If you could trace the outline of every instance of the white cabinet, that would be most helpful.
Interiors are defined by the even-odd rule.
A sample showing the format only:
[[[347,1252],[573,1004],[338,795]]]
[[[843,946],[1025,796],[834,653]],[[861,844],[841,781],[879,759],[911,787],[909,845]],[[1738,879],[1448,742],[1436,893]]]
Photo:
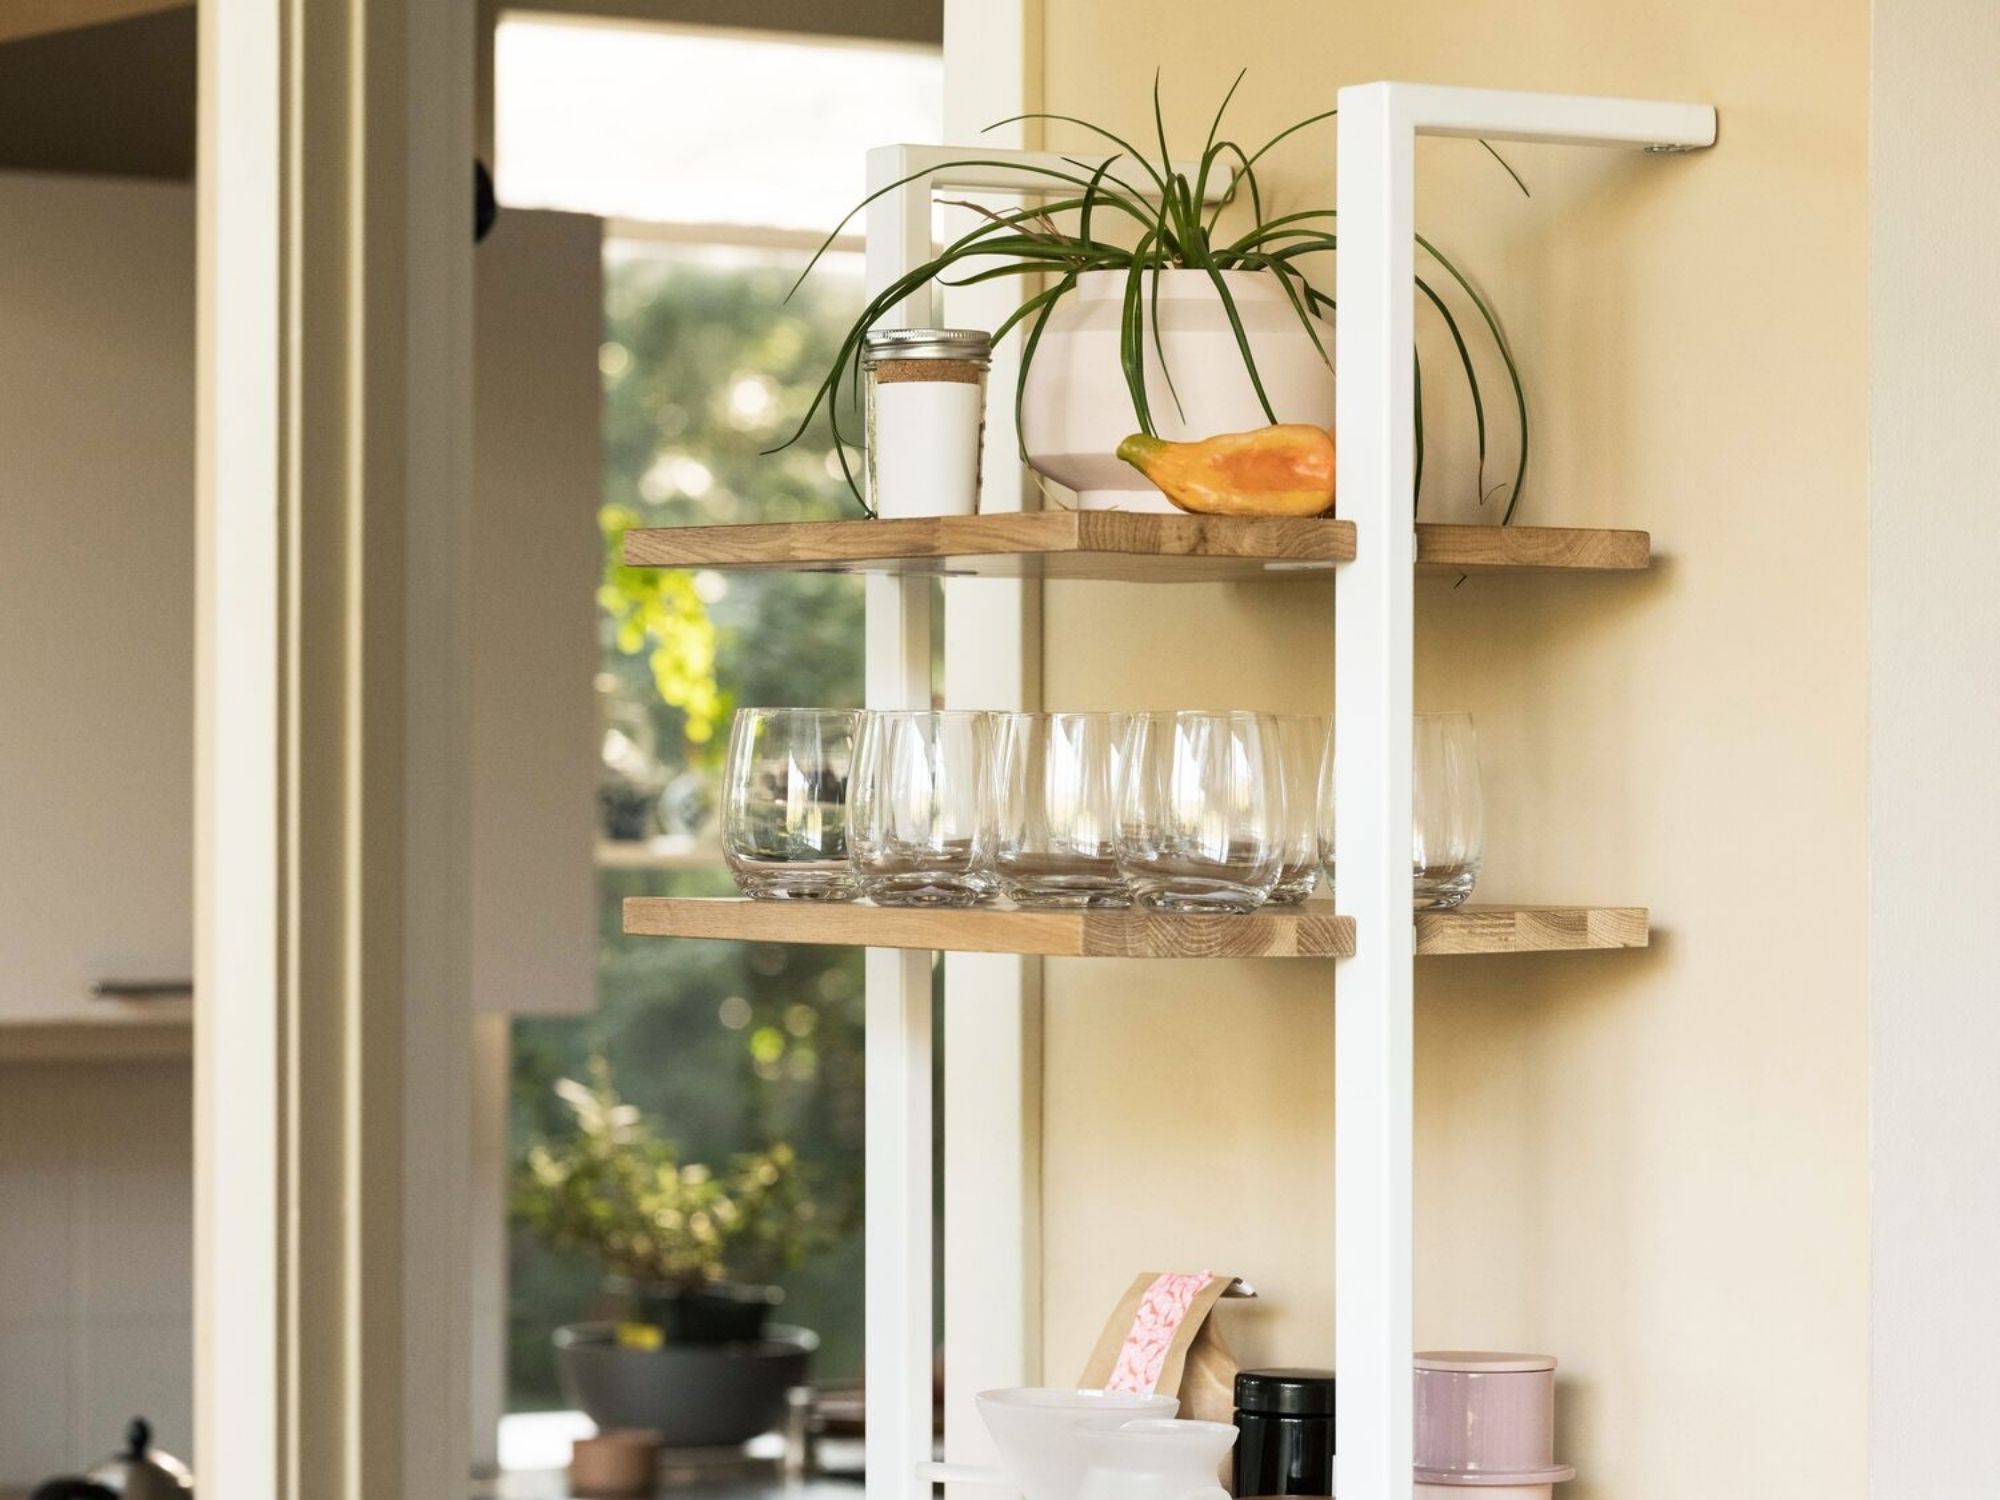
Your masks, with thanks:
[[[185,980],[191,975],[194,646],[194,241],[191,191],[181,185],[0,174],[0,1020],[56,1022],[105,1018],[107,1003],[90,1000],[91,984],[108,980]]]
[[[194,646],[194,196],[187,184],[0,173],[0,1028],[186,1019],[186,1002],[93,1000],[94,983],[186,980],[192,973]],[[593,868],[598,462],[599,224],[576,216],[507,212],[478,254],[477,416],[470,566],[475,598],[465,660],[472,706],[474,982],[484,1010],[582,1010],[594,1003],[596,925]]]
[[[598,934],[594,859],[597,782],[597,586],[603,558],[597,523],[601,462],[602,225],[597,218],[505,209],[475,256],[475,441],[471,527],[472,979],[475,1004],[485,1012],[562,1013],[594,1009]]]

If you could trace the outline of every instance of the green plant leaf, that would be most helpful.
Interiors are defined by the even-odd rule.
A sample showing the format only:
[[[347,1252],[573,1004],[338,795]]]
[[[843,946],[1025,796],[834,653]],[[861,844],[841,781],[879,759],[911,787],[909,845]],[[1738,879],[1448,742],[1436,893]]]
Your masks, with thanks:
[[[1212,236],[1222,211],[1234,199],[1240,185],[1247,183],[1251,197],[1253,220],[1263,222],[1263,206],[1257,178],[1241,147],[1232,141],[1216,142],[1215,151],[1219,154],[1225,151],[1233,153],[1241,165],[1232,171],[1229,189],[1214,204],[1204,228],[1205,234]]]
[[[1320,337],[1307,301],[1292,284],[1295,278],[1310,291],[1302,276],[1283,262],[1271,257],[1252,256],[1246,258],[1241,268],[1263,270],[1274,276],[1286,294],[1301,325],[1327,368],[1332,369],[1332,357]]]
[[[991,158],[971,157],[949,161],[932,168],[909,174],[869,193],[838,222],[816,249],[793,284],[793,292],[803,282],[850,223],[877,199],[941,170],[965,166],[986,166],[1041,176],[1080,188],[1087,186],[1087,179],[1038,165],[1028,165]]]
[[[1177,417],[1185,424],[1186,416],[1174,379],[1162,336],[1159,317],[1159,298],[1160,282],[1164,267],[1163,259],[1156,256],[1151,260],[1150,317],[1153,343],[1170,395],[1174,402]]]
[[[1414,442],[1413,465],[1413,517],[1420,511],[1425,454],[1421,359],[1418,351],[1413,347],[1413,432]]]
[[[1508,174],[1525,197],[1532,197],[1531,193],[1527,185],[1520,175],[1489,141],[1481,139],[1479,143]]]
[[[1201,157],[1199,174],[1197,179],[1195,197],[1198,203],[1205,195],[1209,171],[1217,155],[1217,136],[1222,118],[1247,72],[1245,68],[1240,70],[1232,82],[1212,120]]]
[[[1416,240],[1458,283],[1480,313],[1499,351],[1516,399],[1520,450],[1515,478],[1501,524],[1509,524],[1519,502],[1525,479],[1529,454],[1529,422],[1524,390],[1517,365],[1497,317],[1483,298],[1458,268],[1422,235],[1418,233]]]
[[[1440,313],[1450,334],[1465,373],[1474,409],[1477,447],[1477,482],[1479,495],[1483,497],[1485,490],[1485,470],[1487,458],[1486,422],[1481,391],[1472,359],[1456,320],[1445,303],[1422,277],[1415,277],[1415,285]]]
[[[1152,91],[1153,112],[1160,155],[1158,175],[1161,179],[1163,210],[1169,223],[1173,224],[1176,238],[1182,242],[1184,254],[1189,235],[1185,221],[1181,220],[1175,191],[1178,175],[1172,171],[1172,157],[1165,134],[1160,87],[1161,71],[1156,67]]]
[[[1128,274],[1121,306],[1120,335],[1120,361],[1140,430],[1151,437],[1157,435],[1152,419],[1146,385],[1141,313],[1145,262],[1142,254],[1136,256]]]
[[[1277,420],[1265,389],[1233,298],[1221,273],[1210,263],[1203,266],[1217,292],[1260,406],[1268,422],[1275,424]]]
[[[1028,462],[1022,421],[1025,387],[1035,351],[1056,301],[1075,285],[1076,278],[1073,272],[1054,288],[1035,299],[1040,305],[1033,324],[1024,339],[1021,357],[1016,379],[1015,406],[1017,440],[1022,464]],[[1019,317],[1018,313],[1003,326],[1010,327]]]
[[[1076,125],[1117,145],[1123,153],[1143,168],[1153,180],[1156,190],[1164,195],[1167,185],[1143,154],[1121,137],[1100,126],[1077,117],[1059,113],[1035,111],[1022,113],[999,120],[983,128],[983,134],[1010,124],[1030,120],[1052,120]]]
[[[1308,117],[1277,133],[1245,161],[1246,168],[1251,167],[1272,149],[1286,139],[1314,124],[1336,117],[1338,113],[1337,108],[1327,110]]]
[[[841,467],[858,497],[840,426],[859,386],[862,343],[870,329],[928,283],[962,286],[1061,271],[1057,284],[1026,297],[995,336],[1027,324],[1015,397],[1018,413],[1029,365],[1057,301],[1088,271],[1124,271],[1126,280],[1120,311],[1119,360],[1141,431],[1156,433],[1146,383],[1148,337],[1156,350],[1162,345],[1161,282],[1165,270],[1181,266],[1208,275],[1267,421],[1276,418],[1225,274],[1239,269],[1275,276],[1322,360],[1329,358],[1315,315],[1334,311],[1335,299],[1315,287],[1301,266],[1307,256],[1338,253],[1336,210],[1305,210],[1268,218],[1256,167],[1276,146],[1311,126],[1337,117],[1338,109],[1319,112],[1282,129],[1252,151],[1221,135],[1221,125],[1246,74],[1238,72],[1213,116],[1193,175],[1175,171],[1164,120],[1162,75],[1156,70],[1152,100],[1158,161],[1151,160],[1124,137],[1080,117],[1048,111],[1022,112],[987,128],[1033,119],[1075,125],[1119,149],[1103,159],[1059,158],[1069,170],[1040,166],[1026,169],[1050,184],[1049,201],[1001,213],[971,204],[985,221],[869,300],[792,435],[780,447],[797,440],[825,403]],[[1507,369],[1519,416],[1521,451],[1505,515],[1510,520],[1524,484],[1528,452],[1528,416],[1520,371],[1491,307],[1456,267],[1419,235],[1417,243],[1451,274],[1472,300]],[[1416,286],[1444,317],[1473,400],[1482,490],[1489,447],[1485,399],[1464,330],[1436,289],[1416,277]],[[1247,232],[1219,249],[1212,239],[1223,209],[1247,187],[1253,222]],[[1137,226],[1139,242],[1130,250],[1098,237],[1097,221],[1107,211]],[[924,175],[919,172],[873,192],[842,220],[812,256],[807,273],[866,205]],[[1116,169],[1125,157],[1138,165],[1154,191],[1145,194]],[[1019,172],[1020,163],[966,156],[947,166],[1003,166]],[[1527,184],[1492,145],[1480,142],[1524,193]],[[1172,372],[1162,354],[1163,375],[1177,412],[1186,417]],[[1215,172],[1230,163],[1228,186],[1207,205]],[[1077,214],[1073,233],[1058,217]]]
[[[1090,229],[1097,193],[1116,158],[1107,158],[1093,173],[1081,199],[1078,236],[1086,244],[1091,243]]]

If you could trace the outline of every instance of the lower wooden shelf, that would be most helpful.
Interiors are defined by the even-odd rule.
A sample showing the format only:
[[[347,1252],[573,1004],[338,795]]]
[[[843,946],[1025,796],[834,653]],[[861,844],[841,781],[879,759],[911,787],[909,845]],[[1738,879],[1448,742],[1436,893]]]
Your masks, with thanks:
[[[1415,913],[1417,953],[1421,956],[1605,950],[1643,948],[1649,946],[1649,911],[1645,907],[1468,905],[1454,910]]]
[[[624,902],[624,929],[629,935],[1028,954],[1048,956],[1149,958],[1266,957],[1341,958],[1355,953],[1355,924],[1325,902],[1265,909],[1244,915],[1170,914],[1135,911],[1030,911],[1002,905],[965,910],[878,907],[869,903],[797,904],[743,899],[633,897]],[[1417,952],[1421,955],[1538,952],[1645,947],[1649,938],[1646,908],[1569,906],[1468,906],[1457,910],[1415,914]]]

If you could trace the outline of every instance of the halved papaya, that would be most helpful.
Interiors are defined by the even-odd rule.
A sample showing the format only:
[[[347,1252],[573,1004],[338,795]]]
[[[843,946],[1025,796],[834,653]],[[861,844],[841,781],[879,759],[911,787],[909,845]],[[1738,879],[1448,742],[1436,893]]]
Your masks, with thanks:
[[[1335,448],[1331,433],[1309,424],[1278,424],[1242,433],[1222,434],[1197,442],[1173,442],[1141,434],[1130,435],[1119,446],[1116,454],[1154,482],[1174,505],[1189,512],[1218,515],[1303,517],[1322,514],[1332,508],[1335,488]]]

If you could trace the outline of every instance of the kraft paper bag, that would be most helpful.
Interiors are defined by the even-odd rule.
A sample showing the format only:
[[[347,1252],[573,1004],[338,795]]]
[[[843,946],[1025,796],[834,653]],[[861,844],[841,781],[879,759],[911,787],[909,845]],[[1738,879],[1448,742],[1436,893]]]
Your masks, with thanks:
[[[1107,1322],[1078,1382],[1080,1387],[1178,1396],[1180,1417],[1228,1423],[1234,1416],[1234,1380],[1239,1368],[1211,1314],[1218,1300],[1236,1283],[1236,1277],[1207,1273],[1141,1273],[1127,1290]]]

